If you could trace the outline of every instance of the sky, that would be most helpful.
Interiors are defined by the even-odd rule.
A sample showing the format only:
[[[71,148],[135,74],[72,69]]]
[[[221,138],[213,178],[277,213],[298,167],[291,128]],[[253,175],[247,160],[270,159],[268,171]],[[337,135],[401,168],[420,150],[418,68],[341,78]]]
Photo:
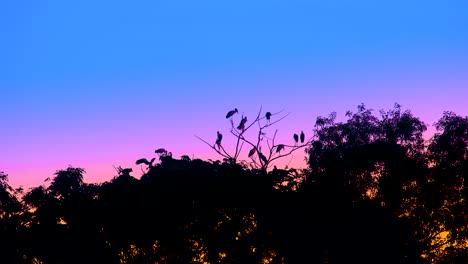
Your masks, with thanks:
[[[137,0],[133,1],[49,0],[35,1],[21,0],[0,2],[0,170],[8,174],[12,187],[31,187],[40,185],[57,170],[72,166],[85,168],[84,182],[101,182],[109,180],[117,174],[114,166],[131,167],[138,179],[142,169],[134,164],[137,159],[157,157],[154,150],[163,146],[176,157],[187,155],[193,158],[223,159],[194,135],[214,143],[217,131],[223,132],[226,146],[232,148],[232,139],[229,135],[230,123],[225,117],[227,111],[237,108],[236,123],[244,114],[252,121],[259,110],[290,114],[269,131],[270,135],[278,128],[277,142],[293,143],[292,134],[302,131],[310,136],[317,116],[326,116],[334,110],[342,121],[347,110],[354,110],[361,103],[374,110],[389,109],[397,102],[430,125],[437,121],[445,110],[468,116],[468,0],[423,1],[332,1],[259,0],[255,1],[180,1]],[[304,167],[305,152],[299,151],[277,164]]]

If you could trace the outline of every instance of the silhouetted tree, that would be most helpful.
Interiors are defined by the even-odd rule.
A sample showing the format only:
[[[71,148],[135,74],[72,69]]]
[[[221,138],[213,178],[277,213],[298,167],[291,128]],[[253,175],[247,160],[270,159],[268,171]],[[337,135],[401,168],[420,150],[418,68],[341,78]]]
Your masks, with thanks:
[[[371,254],[365,254],[370,261],[382,263],[382,261],[416,263],[432,263],[441,261],[457,263],[466,255],[466,215],[463,195],[466,168],[468,129],[467,120],[450,113],[445,113],[443,118],[436,123],[436,127],[440,132],[433,136],[427,152],[422,135],[427,126],[408,111],[403,112],[397,103],[393,110],[380,112],[380,118],[373,116],[371,111],[360,104],[357,113],[347,112],[348,120],[342,123],[335,123],[335,113],[326,118],[318,117],[316,124],[316,135],[309,149],[309,163],[311,171],[307,186],[310,190],[318,193],[327,201],[328,215],[326,222],[330,223],[330,230],[337,226],[347,226],[336,234],[336,240],[341,239],[353,228],[335,220],[357,216],[361,223],[368,219],[360,219],[369,212],[372,216],[381,215],[380,220],[372,223],[379,223],[381,228],[376,228],[374,232],[380,232],[379,237],[375,239],[357,240],[361,236],[355,235],[349,244],[358,246],[359,248],[349,247],[351,251],[358,254],[361,263],[364,250],[388,256],[398,256],[398,258],[370,259]],[[372,230],[361,226],[360,235]],[[329,241],[335,250],[344,251]],[[376,248],[372,245],[392,245]],[[394,230],[394,233],[384,233],[385,230]]]
[[[252,123],[235,108],[225,116],[231,123],[231,134],[237,139],[233,154],[225,148],[223,135],[218,131],[213,144],[202,140],[225,159],[221,161],[193,159],[185,155],[176,160],[166,148],[158,148],[151,159],[142,158],[135,162],[142,167],[142,178],[134,178],[132,169],[117,167],[117,174],[112,180],[99,184],[88,184],[83,181],[84,169],[71,167],[58,171],[42,185],[30,189],[25,193],[19,188],[15,190],[8,183],[6,174],[0,172],[0,263],[121,263],[125,264],[158,263],[367,263],[468,263],[467,193],[466,180],[468,173],[468,119],[447,111],[435,125],[438,132],[427,142],[423,139],[427,125],[397,104],[390,110],[375,115],[361,103],[355,112],[348,111],[344,122],[336,122],[336,113],[317,118],[311,139],[306,141],[301,132],[291,136],[291,144],[275,143],[276,131],[271,135],[268,128],[288,115],[275,119],[279,113],[258,114]],[[308,169],[268,169],[274,160],[288,155],[301,148],[306,148]],[[243,145],[248,145],[250,162],[238,160]],[[252,140],[243,133],[258,124],[258,132]]]
[[[281,114],[282,111],[276,113],[266,112],[266,114],[262,114],[262,107],[259,112],[252,122],[248,123],[247,116],[242,116],[238,126],[235,125],[233,118],[234,113],[238,113],[237,108],[228,112],[225,118],[229,118],[231,126],[230,130],[230,134],[236,138],[236,141],[233,153],[228,149],[227,150],[222,142],[223,136],[218,130],[216,141],[212,144],[197,136],[196,137],[208,145],[217,153],[223,157],[227,161],[233,163],[237,162],[244,144],[249,145],[248,157],[251,161],[247,163],[252,168],[258,169],[266,173],[267,169],[272,165],[273,161],[288,156],[294,152],[309,145],[310,139],[305,142],[305,135],[301,130],[301,141],[300,145],[297,144],[299,138],[297,134],[294,134],[295,144],[279,143],[275,141],[278,130],[270,132],[271,126],[279,122],[289,114],[284,115],[276,120],[272,121],[272,117]],[[253,125],[258,125],[258,131],[254,138],[247,138],[246,133]]]
[[[24,209],[17,197],[13,188],[8,184],[8,175],[0,171],[0,262],[5,263],[20,263],[23,252],[21,246],[23,242],[22,233],[24,226],[25,216]]]

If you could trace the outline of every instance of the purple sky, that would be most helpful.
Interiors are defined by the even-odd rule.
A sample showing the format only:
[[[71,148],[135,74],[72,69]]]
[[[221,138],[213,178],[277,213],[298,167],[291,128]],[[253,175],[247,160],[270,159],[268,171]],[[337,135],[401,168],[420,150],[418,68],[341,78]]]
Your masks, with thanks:
[[[0,8],[0,28],[5,40],[0,43],[0,97],[2,104],[0,112],[0,171],[8,172],[11,185],[29,187],[41,184],[57,170],[71,165],[86,168],[85,182],[100,182],[111,179],[116,173],[113,166],[133,167],[135,176],[140,176],[140,169],[133,165],[137,159],[155,157],[154,150],[160,147],[168,149],[177,158],[184,154],[197,158],[222,159],[193,135],[214,141],[218,130],[225,135],[225,143],[229,144],[228,135],[229,123],[225,118],[226,112],[236,107],[252,120],[261,105],[266,112],[283,110],[290,115],[278,124],[278,141],[292,144],[292,134],[303,130],[309,136],[317,116],[336,111],[342,121],[346,110],[354,110],[360,102],[375,110],[390,109],[397,102],[431,125],[448,109],[466,117],[468,93],[468,1],[449,1],[431,4],[426,1],[394,1],[378,4],[373,1],[343,1],[339,2],[289,1],[235,1],[222,4],[218,1],[172,2],[141,1],[124,3],[112,1],[48,1],[37,3],[7,3]],[[304,152],[295,152],[292,166],[304,166]],[[290,161],[286,158],[277,165],[282,166]]]

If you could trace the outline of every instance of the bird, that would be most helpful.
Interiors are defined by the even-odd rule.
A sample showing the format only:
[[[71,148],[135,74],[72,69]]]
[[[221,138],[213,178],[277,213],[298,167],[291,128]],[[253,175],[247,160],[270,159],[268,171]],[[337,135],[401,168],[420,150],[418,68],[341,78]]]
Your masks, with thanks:
[[[160,148],[156,150],[155,153],[160,154],[167,154],[167,150],[163,148]]]
[[[221,144],[222,139],[223,135],[218,131],[217,132],[217,136],[216,145],[220,146]]]
[[[226,118],[230,118],[232,116],[236,113],[238,113],[238,109],[236,107],[235,109],[228,112],[226,116]]]
[[[142,164],[143,163],[147,165],[148,165],[152,164],[145,158],[141,158],[143,159],[140,159],[136,161],[136,165]]]
[[[270,123],[270,118],[272,114],[270,112],[266,112],[265,116],[267,120],[267,123]]]
[[[259,152],[258,154],[261,160],[266,164],[268,161],[266,157],[261,153]]]
[[[304,143],[305,137],[304,133],[302,132],[304,131],[301,131],[300,138],[301,143]]]
[[[247,121],[247,117],[243,117],[241,120],[241,121],[238,127],[236,128],[239,130],[244,130],[245,128],[245,124]]]
[[[297,134],[294,134],[293,137],[296,143],[297,143],[299,138]]]
[[[255,154],[256,150],[256,148],[254,148],[250,150],[248,156],[249,157],[253,156]]]
[[[282,144],[281,144],[277,146],[276,151],[277,153],[284,149],[285,146]]]

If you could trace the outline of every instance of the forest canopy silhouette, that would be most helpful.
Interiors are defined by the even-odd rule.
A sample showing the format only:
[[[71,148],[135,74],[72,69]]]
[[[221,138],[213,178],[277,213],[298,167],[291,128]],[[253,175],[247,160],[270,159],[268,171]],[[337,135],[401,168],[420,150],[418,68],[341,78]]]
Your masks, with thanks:
[[[428,125],[397,104],[392,109],[376,113],[360,104],[355,112],[348,111],[344,122],[336,122],[336,113],[317,117],[310,140],[294,136],[296,143],[291,145],[274,143],[261,149],[260,142],[242,139],[244,130],[250,128],[247,120],[232,125],[235,137],[246,144],[251,161],[240,161],[237,147],[233,150],[224,150],[218,131],[215,143],[206,142],[223,160],[192,159],[185,155],[178,159],[165,149],[157,148],[154,157],[136,159],[136,163],[143,167],[144,174],[137,179],[132,170],[120,167],[112,180],[96,184],[83,182],[85,169],[74,167],[60,169],[40,186],[25,190],[9,186],[7,172],[0,172],[0,263],[42,263],[46,264],[79,263],[367,263],[468,263],[468,209],[467,205],[468,149],[468,118],[446,111],[435,124],[436,132],[428,141],[422,137]],[[308,168],[270,168],[275,158],[289,149],[305,151]],[[258,126],[259,138],[275,120],[275,113],[268,112],[264,116],[259,113],[255,122],[265,122]],[[239,113],[236,109],[225,117],[230,118]]]

